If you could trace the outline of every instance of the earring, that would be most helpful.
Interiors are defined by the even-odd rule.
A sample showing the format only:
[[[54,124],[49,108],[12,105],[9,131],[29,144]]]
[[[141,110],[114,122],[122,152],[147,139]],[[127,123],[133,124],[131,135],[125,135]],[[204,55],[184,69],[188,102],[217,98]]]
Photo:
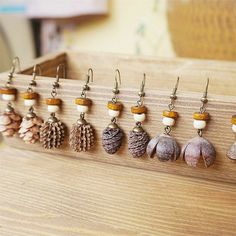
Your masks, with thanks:
[[[205,91],[202,98],[201,99],[202,104],[199,112],[195,112],[193,115],[194,120],[193,123],[194,128],[198,130],[198,136],[188,141],[183,148],[183,158],[189,166],[191,166],[196,167],[202,156],[202,158],[206,167],[207,167],[211,166],[214,162],[216,157],[216,152],[214,147],[209,141],[202,137],[202,132],[203,130],[206,126],[208,119],[209,121],[210,116],[205,107],[208,101],[207,96],[207,92],[209,83],[209,79],[207,79],[207,83]]]
[[[150,139],[148,134],[147,133],[142,127],[142,122],[145,120],[146,116],[147,108],[143,104],[143,102],[145,94],[144,90],[145,84],[146,75],[144,73],[144,78],[142,82],[140,90],[138,94],[139,95],[139,99],[136,106],[132,106],[131,109],[132,114],[133,112],[133,117],[136,123],[136,125],[133,129],[133,130],[129,132],[128,143],[128,148],[133,157],[140,157],[144,155],[145,154],[147,145]]]
[[[15,57],[13,61],[11,71],[8,76],[8,79],[4,87],[0,88],[0,93],[2,97],[3,100],[8,102],[5,111],[0,117],[0,132],[4,135],[2,136],[10,137],[14,136],[18,131],[20,127],[20,125],[22,118],[19,114],[16,113],[13,107],[12,102],[16,100],[17,90],[16,88],[12,87],[12,81],[16,67],[16,63],[17,64],[20,72],[20,62],[18,57]]]
[[[59,148],[63,143],[65,136],[65,125],[57,118],[55,113],[58,112],[62,103],[62,99],[56,98],[57,94],[57,89],[60,87],[59,82],[59,73],[61,68],[63,69],[64,73],[64,79],[65,77],[65,68],[64,64],[60,64],[57,68],[57,73],[56,80],[53,84],[52,87],[51,98],[46,99],[47,108],[48,110],[51,114],[48,120],[44,122],[40,130],[40,140],[43,144],[43,147],[46,149]]]
[[[180,148],[176,140],[176,139],[171,136],[170,135],[172,128],[175,124],[176,119],[178,118],[178,113],[173,109],[175,108],[174,103],[177,98],[176,94],[178,86],[179,81],[179,77],[178,79],[174,89],[170,96],[171,101],[169,105],[168,106],[169,110],[167,110],[163,111],[163,118],[162,122],[165,126],[164,130],[164,134],[162,134],[150,140],[147,147],[147,153],[149,157],[153,157],[153,156],[155,152],[157,156],[160,161],[169,161],[169,160],[173,161],[177,160],[180,154]]]
[[[120,72],[117,68],[116,72],[115,81],[115,85],[112,91],[114,95],[113,94],[112,100],[108,102],[107,106],[108,110],[108,113],[111,118],[111,123],[107,126],[103,132],[102,137],[102,144],[105,151],[109,154],[114,154],[118,151],[121,146],[123,137],[124,135],[122,129],[121,130],[117,124],[117,118],[122,110],[123,106],[121,102],[118,102],[118,100],[117,96],[119,93],[118,84],[118,80],[120,84],[121,84],[121,79]],[[118,75],[118,79],[117,78]]]
[[[38,117],[34,111],[34,105],[36,104],[39,97],[39,94],[34,91],[33,89],[37,84],[35,80],[36,79],[37,71],[37,69],[40,75],[41,73],[40,65],[35,65],[33,69],[33,78],[29,84],[28,88],[27,88],[26,92],[22,93],[22,97],[24,100],[24,105],[29,108],[28,112],[24,118],[23,116],[23,119],[20,125],[20,131],[19,129],[20,138],[26,143],[32,144],[35,143],[40,140],[39,132],[41,127],[43,123],[42,119]]]
[[[89,109],[89,108],[92,104],[92,100],[86,97],[86,92],[90,89],[89,85],[88,85],[90,81],[93,82],[93,70],[90,68],[88,71],[87,79],[85,84],[83,87],[83,89],[80,97],[75,99],[75,103],[77,104],[77,109],[80,113],[80,117],[75,124],[73,124],[70,134],[69,141],[71,147],[74,151],[79,152],[83,151],[85,152],[91,149],[92,146],[94,146],[94,130],[90,123],[87,122],[84,117],[85,117],[85,113],[87,113]]]
[[[227,155],[228,158],[232,160],[236,160],[236,140],[229,149],[226,155]],[[232,130],[235,134],[236,132],[236,115],[233,115],[231,119],[232,126]]]

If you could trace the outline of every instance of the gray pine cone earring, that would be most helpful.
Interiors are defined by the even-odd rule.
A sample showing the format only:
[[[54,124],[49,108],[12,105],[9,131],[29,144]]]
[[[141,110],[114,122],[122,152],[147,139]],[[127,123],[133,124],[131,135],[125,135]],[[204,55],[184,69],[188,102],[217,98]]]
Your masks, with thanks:
[[[102,137],[102,144],[105,151],[109,154],[115,154],[120,148],[122,144],[122,140],[124,135],[122,130],[117,124],[117,118],[122,110],[123,106],[122,103],[118,102],[118,100],[117,96],[119,93],[118,84],[118,80],[121,85],[120,71],[118,69],[116,70],[115,85],[113,91],[114,96],[112,97],[111,101],[108,102],[107,106],[109,115],[111,118],[111,123],[107,126],[103,132]],[[117,78],[117,74],[118,76],[119,80]]]
[[[37,84],[35,80],[36,79],[37,71],[38,68],[39,74],[41,74],[41,70],[39,65],[35,65],[33,69],[33,78],[30,83],[27,89],[27,91],[21,94],[23,99],[24,99],[24,105],[29,108],[28,112],[25,117],[24,116],[21,125],[20,123],[20,128],[19,132],[20,136],[25,143],[31,144],[35,143],[40,140],[40,134],[39,136],[40,129],[43,123],[43,120],[39,117],[38,117],[34,111],[34,105],[36,104],[39,97],[39,94],[34,91],[33,89]]]
[[[227,155],[228,158],[232,160],[236,160],[236,140],[229,149],[226,155]],[[232,130],[235,134],[236,132],[236,115],[233,115],[231,119],[232,126]]]
[[[207,167],[211,166],[214,162],[216,158],[216,152],[214,147],[209,141],[202,137],[202,132],[203,130],[206,126],[208,119],[209,121],[210,115],[206,111],[205,105],[206,105],[208,101],[207,96],[207,92],[209,83],[209,79],[207,79],[207,83],[205,91],[202,98],[201,99],[202,105],[199,112],[195,112],[193,115],[194,120],[193,123],[194,128],[198,130],[198,136],[194,138],[189,140],[185,145],[182,150],[183,156],[183,158],[189,166],[196,167],[201,158],[203,159],[205,166],[206,167]]]
[[[164,133],[155,137],[155,138],[151,139],[147,147],[147,153],[149,157],[153,157],[155,153],[160,161],[169,161],[169,160],[173,161],[177,160],[180,155],[180,148],[175,138],[171,136],[170,135],[172,128],[175,124],[175,122],[178,117],[178,113],[175,111],[173,111],[175,107],[174,103],[177,98],[176,94],[178,86],[179,81],[178,77],[176,85],[173,91],[170,96],[171,101],[169,105],[168,106],[169,110],[167,110],[163,111],[163,118],[162,122],[165,126]]]
[[[57,89],[60,87],[59,82],[59,73],[61,68],[63,69],[64,73],[64,79],[65,77],[65,68],[64,64],[60,64],[57,68],[57,72],[56,81],[52,84],[53,88],[51,94],[51,98],[46,99],[47,108],[48,110],[51,114],[48,120],[44,122],[44,123],[40,129],[40,140],[43,144],[43,147],[46,149],[58,148],[63,144],[65,136],[65,126],[56,116],[56,112],[58,112],[62,103],[62,99],[56,98],[57,94]]]
[[[86,83],[83,87],[83,89],[80,97],[75,99],[75,103],[77,104],[77,109],[80,113],[80,117],[75,124],[73,124],[70,134],[69,141],[71,147],[74,151],[79,152],[83,151],[85,152],[91,149],[94,145],[94,130],[90,123],[87,122],[84,117],[85,117],[85,113],[87,113],[89,109],[89,108],[92,104],[92,100],[87,98],[86,95],[87,91],[91,88],[88,85],[91,80],[92,83],[93,79],[93,70],[90,68],[88,72]]]
[[[13,107],[12,102],[16,100],[17,93],[17,89],[12,86],[12,81],[16,67],[16,64],[18,64],[19,70],[20,72],[20,62],[18,57],[15,57],[12,64],[12,68],[11,71],[8,76],[8,79],[4,87],[0,88],[0,94],[2,95],[2,99],[7,102],[7,106],[4,112],[0,117],[0,132],[1,132],[3,136],[10,137],[14,136],[18,131],[20,127],[20,125],[22,118],[18,113],[16,113]]]
[[[145,94],[144,90],[145,84],[146,75],[144,73],[144,78],[142,82],[140,90],[138,94],[139,95],[139,99],[136,106],[132,106],[131,109],[132,114],[133,112],[133,117],[136,123],[136,125],[133,129],[133,130],[129,132],[128,143],[128,148],[133,157],[140,157],[144,155],[146,151],[147,146],[150,139],[148,134],[147,133],[142,127],[142,122],[145,120],[146,116],[147,108],[143,104],[143,102]]]

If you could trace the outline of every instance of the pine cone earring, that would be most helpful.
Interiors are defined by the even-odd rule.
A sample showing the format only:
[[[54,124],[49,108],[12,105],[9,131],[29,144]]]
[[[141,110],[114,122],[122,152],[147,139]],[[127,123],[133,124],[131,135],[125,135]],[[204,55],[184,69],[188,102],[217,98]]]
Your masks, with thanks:
[[[63,144],[65,136],[65,126],[56,116],[56,112],[58,112],[62,103],[62,99],[56,98],[57,94],[57,90],[59,87],[59,73],[61,68],[63,68],[64,72],[64,78],[65,76],[65,68],[64,64],[60,64],[57,68],[57,76],[56,80],[53,84],[53,88],[51,93],[52,97],[47,99],[46,100],[47,108],[48,110],[51,114],[48,120],[44,122],[44,123],[40,129],[40,140],[43,144],[43,147],[46,149],[58,148]]]
[[[73,124],[70,134],[69,141],[69,143],[71,147],[75,152],[79,152],[83,151],[85,152],[91,149],[94,145],[94,130],[90,123],[88,123],[85,119],[85,114],[88,112],[89,108],[92,104],[92,100],[87,98],[86,95],[87,91],[90,89],[89,85],[88,85],[90,81],[93,81],[93,70],[90,68],[88,72],[86,83],[83,87],[82,94],[81,92],[81,97],[75,99],[75,102],[77,106],[77,109],[80,113],[80,117],[75,124]]]
[[[12,81],[16,67],[17,62],[18,64],[19,70],[20,72],[20,62],[18,57],[15,57],[13,61],[11,71],[8,76],[8,79],[4,87],[0,88],[0,94],[2,95],[2,99],[7,102],[7,106],[4,113],[0,116],[0,132],[1,132],[3,136],[10,137],[14,136],[18,131],[20,127],[20,125],[22,118],[19,114],[16,113],[13,107],[12,102],[16,100],[17,93],[17,89],[13,87],[12,86]]]
[[[140,98],[139,99],[136,106],[131,106],[131,111],[133,114],[134,119],[136,123],[136,125],[133,129],[129,134],[128,141],[128,148],[133,157],[140,157],[144,155],[146,151],[147,146],[150,139],[148,134],[147,133],[142,127],[142,122],[145,120],[146,116],[147,108],[143,104],[143,102],[145,94],[144,92],[145,82],[146,75],[144,73],[144,78],[142,82],[141,87],[139,94],[138,94]]]
[[[37,69],[41,72],[40,66],[39,65],[35,65],[33,69],[33,79],[32,79],[26,92],[22,93],[22,97],[24,100],[24,105],[29,108],[28,112],[24,118],[23,116],[23,119],[20,125],[20,131],[19,129],[20,138],[26,143],[33,144],[39,141],[40,139],[40,129],[43,123],[43,120],[39,117],[38,117],[34,111],[34,106],[37,102],[39,95],[38,93],[34,92],[33,87],[37,86],[35,79],[36,79]]]
[[[124,135],[122,130],[117,124],[117,118],[120,114],[121,111],[123,107],[122,103],[118,102],[117,94],[118,95],[119,94],[118,83],[118,79],[120,84],[121,83],[120,72],[117,68],[116,73],[115,82],[115,86],[113,90],[113,94],[114,94],[113,98],[107,103],[108,113],[111,118],[111,123],[103,130],[102,137],[102,144],[105,151],[109,154],[115,154],[120,148],[122,144],[123,137]],[[118,78],[117,80],[117,76],[118,74]]]
[[[182,150],[183,156],[183,158],[188,165],[194,167],[196,167],[201,158],[202,158],[205,165],[205,167],[207,167],[211,166],[214,162],[216,158],[216,152],[214,147],[209,141],[202,137],[202,133],[203,129],[205,129],[208,119],[209,121],[210,115],[206,111],[205,105],[206,105],[208,101],[207,97],[207,93],[209,81],[209,78],[207,81],[206,89],[201,99],[202,105],[199,112],[195,112],[193,115],[194,120],[193,123],[194,128],[198,130],[198,136],[191,139],[186,143]]]
[[[169,161],[169,160],[173,161],[177,160],[180,155],[180,148],[175,138],[170,135],[172,128],[175,124],[175,122],[178,117],[178,113],[175,111],[173,111],[175,107],[174,103],[177,98],[176,94],[178,86],[179,81],[178,77],[177,82],[172,94],[170,96],[171,101],[169,105],[168,106],[169,110],[163,111],[163,117],[162,122],[165,126],[165,131],[163,134],[159,135],[149,141],[147,148],[147,153],[149,157],[153,157],[155,153],[160,161]]]

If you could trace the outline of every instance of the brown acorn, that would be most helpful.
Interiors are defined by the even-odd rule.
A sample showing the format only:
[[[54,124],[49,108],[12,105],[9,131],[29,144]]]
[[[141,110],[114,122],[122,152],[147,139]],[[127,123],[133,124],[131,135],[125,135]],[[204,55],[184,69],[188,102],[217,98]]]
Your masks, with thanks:
[[[183,158],[189,166],[196,167],[200,159],[202,158],[206,167],[207,167],[211,166],[214,162],[216,158],[216,152],[214,147],[209,141],[202,137],[198,136],[194,138],[189,140],[185,145],[182,150],[183,156]]]
[[[161,161],[169,161],[169,160],[173,161],[177,160],[180,155],[180,148],[175,138],[171,137],[170,135],[162,134],[150,140],[147,147],[147,153],[149,157],[153,157],[156,152],[157,158]]]

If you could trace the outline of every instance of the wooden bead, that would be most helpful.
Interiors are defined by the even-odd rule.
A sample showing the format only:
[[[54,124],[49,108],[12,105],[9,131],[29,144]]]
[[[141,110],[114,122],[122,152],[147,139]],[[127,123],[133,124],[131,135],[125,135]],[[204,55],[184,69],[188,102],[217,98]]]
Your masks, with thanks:
[[[134,114],[139,114],[148,112],[147,111],[147,110],[146,106],[132,106],[131,108],[131,112]]]
[[[49,105],[57,105],[57,106],[61,105],[62,101],[61,99],[57,98],[50,98],[46,99],[46,104]]]
[[[29,100],[33,99],[37,99],[38,97],[38,93],[34,92],[25,92],[21,94],[21,97],[24,99],[28,99],[26,100],[31,99]]]
[[[176,119],[178,118],[178,112],[174,111],[165,110],[164,112],[163,110],[163,116],[166,117]]]
[[[2,87],[1,89],[0,87],[0,94],[15,95],[17,94],[17,89],[15,88]]]
[[[203,120],[205,121],[209,120],[210,116],[209,113],[205,112],[204,113],[196,112],[193,114],[193,118],[196,120]]]
[[[233,115],[231,119],[231,123],[235,125],[236,125],[236,115]]]
[[[111,110],[117,111],[121,111],[123,107],[123,104],[119,102],[115,102],[109,101],[107,105],[107,108]]]
[[[75,99],[75,104],[80,105],[87,106],[91,106],[92,104],[92,100],[87,98],[80,97]]]

